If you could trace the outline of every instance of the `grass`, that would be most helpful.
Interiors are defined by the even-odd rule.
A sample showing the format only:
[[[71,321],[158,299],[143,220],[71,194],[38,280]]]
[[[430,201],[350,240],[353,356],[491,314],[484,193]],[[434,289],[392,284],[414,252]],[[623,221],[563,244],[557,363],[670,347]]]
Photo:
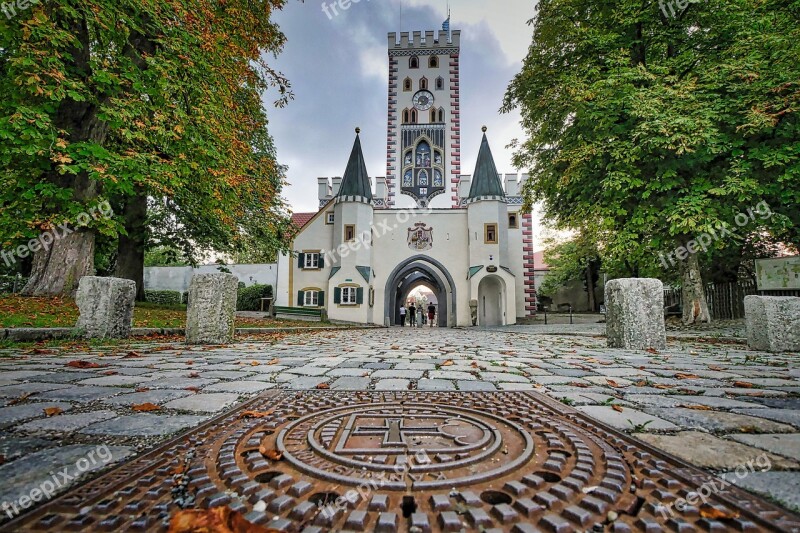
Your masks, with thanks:
[[[0,328],[73,328],[79,318],[79,312],[74,300],[67,298],[45,298],[4,295],[0,297]],[[134,328],[184,328],[186,319],[186,305],[164,305],[145,302],[137,302],[134,311]],[[236,328],[271,328],[331,326],[331,324],[312,323],[295,320],[280,320],[245,317],[236,317]]]

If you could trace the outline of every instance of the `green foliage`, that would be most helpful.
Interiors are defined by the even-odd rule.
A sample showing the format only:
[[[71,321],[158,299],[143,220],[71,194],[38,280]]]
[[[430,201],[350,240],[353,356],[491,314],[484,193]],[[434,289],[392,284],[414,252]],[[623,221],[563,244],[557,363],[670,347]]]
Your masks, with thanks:
[[[261,311],[261,298],[269,298],[273,297],[273,289],[272,285],[265,285],[257,284],[249,287],[239,288],[238,292],[237,307],[237,311]]]
[[[173,267],[188,266],[189,263],[182,256],[181,251],[176,248],[167,246],[159,246],[149,249],[145,253],[144,266],[149,267]]]
[[[182,293],[178,291],[160,290],[145,290],[145,294],[146,302],[153,304],[164,305],[179,305],[183,303],[183,297]]]
[[[509,86],[503,110],[520,109],[526,138],[516,144],[515,163],[531,170],[525,191],[527,203],[542,202],[545,216],[561,229],[591,227],[601,236],[601,253],[606,267],[623,268],[639,274],[657,264],[658,252],[671,252],[678,243],[723,226],[733,227],[736,215],[766,199],[777,216],[748,228],[749,234],[715,241],[716,250],[739,245],[749,236],[768,231],[796,244],[800,221],[800,45],[800,3],[782,0],[709,0],[691,3],[678,17],[664,16],[657,2],[582,0],[541,0],[534,24],[534,39],[522,69]]]
[[[15,275],[0,275],[0,294],[8,294],[13,293],[15,288],[18,293],[28,280],[24,277],[18,277]]]

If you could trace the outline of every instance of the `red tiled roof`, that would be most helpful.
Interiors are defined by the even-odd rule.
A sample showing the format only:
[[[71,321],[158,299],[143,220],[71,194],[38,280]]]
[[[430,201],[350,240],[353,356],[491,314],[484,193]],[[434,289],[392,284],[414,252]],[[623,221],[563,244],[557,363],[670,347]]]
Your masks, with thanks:
[[[301,229],[318,213],[294,213],[291,218],[292,222],[297,226],[297,228]]]
[[[534,270],[549,270],[550,268],[548,264],[544,260],[544,251],[543,250],[534,253]]]

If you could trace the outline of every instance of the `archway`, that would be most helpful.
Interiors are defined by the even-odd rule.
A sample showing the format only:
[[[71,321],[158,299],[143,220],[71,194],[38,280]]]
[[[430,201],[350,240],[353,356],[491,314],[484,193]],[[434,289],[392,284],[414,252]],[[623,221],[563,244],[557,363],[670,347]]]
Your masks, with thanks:
[[[505,325],[505,283],[499,276],[487,276],[480,281],[478,289],[478,324],[481,326],[496,326]]]
[[[426,256],[419,256],[410,258],[398,266],[391,274],[388,279],[385,292],[385,314],[391,325],[400,325],[399,309],[401,304],[405,302],[410,292],[416,287],[422,285],[430,289],[434,294],[438,302],[437,317],[437,326],[442,327],[455,326],[456,308],[456,291],[453,279],[441,263]]]

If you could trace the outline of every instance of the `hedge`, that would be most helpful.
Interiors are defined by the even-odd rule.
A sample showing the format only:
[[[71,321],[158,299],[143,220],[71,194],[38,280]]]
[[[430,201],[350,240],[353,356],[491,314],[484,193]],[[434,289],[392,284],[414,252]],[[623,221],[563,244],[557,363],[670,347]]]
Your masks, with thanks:
[[[15,283],[16,281],[16,288],[17,292],[21,291],[29,279],[26,277],[20,277],[19,280],[16,276],[8,275],[0,275],[0,294],[12,293],[14,291]]]
[[[261,298],[273,298],[273,287],[270,285],[257,285],[259,284],[248,287],[241,287],[238,289],[237,308],[238,311],[261,311]]]
[[[145,300],[148,302],[164,305],[179,305],[183,302],[182,293],[178,291],[162,290],[145,290]]]

